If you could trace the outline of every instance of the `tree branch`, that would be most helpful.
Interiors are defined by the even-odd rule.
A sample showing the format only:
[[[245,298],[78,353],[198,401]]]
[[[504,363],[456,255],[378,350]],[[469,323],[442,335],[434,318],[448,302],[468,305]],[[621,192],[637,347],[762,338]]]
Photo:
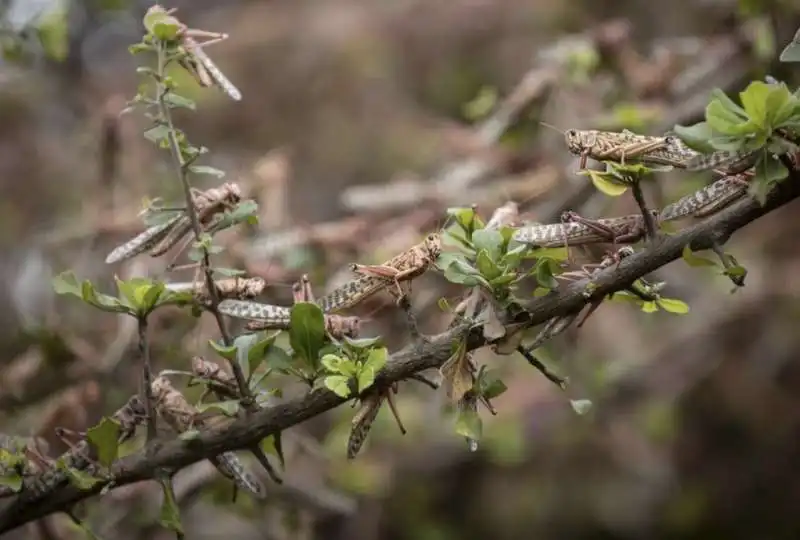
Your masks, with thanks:
[[[760,217],[800,196],[800,172],[794,171],[789,178],[773,190],[763,208],[749,196],[709,219],[673,235],[652,243],[648,248],[623,260],[618,268],[610,267],[593,278],[595,286],[590,295],[585,295],[587,280],[576,282],[557,293],[532,301],[521,321],[530,326],[540,324],[554,317],[574,312],[592,300],[625,288],[637,279],[680,257],[685,245],[690,244],[694,251],[709,249],[716,243],[722,244],[737,230]],[[277,433],[336,407],[348,401],[325,389],[319,389],[281,404],[261,410],[246,418],[237,419],[229,424],[201,434],[197,439],[190,441],[174,440],[164,444],[156,443],[134,454],[117,461],[111,469],[115,485],[119,486],[153,478],[157,469],[163,467],[177,469],[226,451],[240,449],[261,441],[264,437]],[[468,351],[487,345],[480,328],[464,323],[421,344],[412,344],[393,354],[386,366],[376,377],[376,384],[385,385],[408,378],[416,372],[441,366],[450,356],[454,340],[466,337]],[[99,492],[108,482],[101,482],[90,490],[81,491],[70,485],[60,486],[43,498],[22,503],[15,499],[0,510],[0,534],[31,521],[64,509]],[[35,483],[37,478],[26,479],[25,487]]]

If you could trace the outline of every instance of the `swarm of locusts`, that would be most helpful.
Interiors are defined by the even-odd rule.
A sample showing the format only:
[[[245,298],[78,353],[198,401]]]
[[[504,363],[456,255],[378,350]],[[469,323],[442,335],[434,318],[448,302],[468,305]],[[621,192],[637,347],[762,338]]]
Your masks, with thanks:
[[[705,154],[690,149],[676,135],[648,136],[629,132],[581,131],[572,129],[565,132],[566,150],[580,158],[580,169],[584,169],[589,158],[600,162],[635,163],[693,171],[712,170],[718,177],[713,183],[655,212],[642,207],[642,213],[592,220],[566,211],[558,224],[520,223],[517,203],[510,202],[497,210],[485,228],[515,227],[512,239],[533,248],[572,247],[593,244],[611,244],[612,248],[598,263],[583,265],[579,271],[561,274],[563,279],[584,279],[634,253],[632,247],[618,244],[633,244],[646,237],[649,226],[686,218],[704,219],[748,194],[755,158],[753,154],[717,152]],[[434,268],[443,249],[443,229],[425,236],[420,242],[380,264],[351,264],[352,279],[316,299],[306,276],[293,286],[294,303],[315,303],[323,313],[325,331],[331,342],[359,336],[360,318],[341,314],[383,291],[392,294],[405,309],[410,309],[403,286]],[[209,235],[233,223],[228,217],[242,202],[242,189],[229,181],[216,188],[188,190],[193,208],[180,210],[112,250],[105,262],[112,265],[146,253],[157,258],[173,250],[179,256],[197,236],[196,226]],[[213,281],[200,279],[201,263],[190,283],[167,283],[168,289],[191,292],[197,305],[229,317],[247,320],[247,331],[288,330],[292,324],[292,307],[254,302],[267,285],[261,277],[230,277]],[[216,86],[235,101],[241,100],[241,93],[203,51],[203,47],[228,38],[223,34],[190,29],[174,17],[175,10],[154,5],[145,16],[149,42],[159,41],[202,86]],[[210,425],[163,374],[152,380],[149,396],[155,400],[153,411],[179,433]],[[354,415],[347,455],[352,458],[357,454],[383,402],[387,401],[401,431],[405,432],[393,402],[396,385],[386,388],[370,388],[360,397],[361,409]],[[206,381],[209,390],[221,399],[243,399],[234,377],[214,363],[195,356],[191,374]],[[223,453],[210,460],[216,468],[242,489],[263,498],[266,488],[245,470],[233,453]],[[571,325],[580,314],[576,313],[549,320],[528,348],[516,347],[532,364],[544,370],[530,352]],[[114,416],[121,427],[119,440],[129,439],[146,414],[141,400],[134,398]],[[85,440],[75,445],[61,460],[90,470],[95,456]],[[42,477],[42,483],[30,486],[20,500],[34,500],[56,484],[68,481],[61,470]],[[483,299],[477,288],[469,292],[455,311],[459,316],[475,316]],[[660,285],[639,280],[627,289],[644,300],[657,297]],[[178,30],[167,36],[158,33],[159,23]],[[600,303],[595,300],[578,327]],[[0,497],[13,494],[8,488],[0,491]],[[554,382],[564,383],[558,377],[547,375]],[[247,448],[258,455],[258,447]]]

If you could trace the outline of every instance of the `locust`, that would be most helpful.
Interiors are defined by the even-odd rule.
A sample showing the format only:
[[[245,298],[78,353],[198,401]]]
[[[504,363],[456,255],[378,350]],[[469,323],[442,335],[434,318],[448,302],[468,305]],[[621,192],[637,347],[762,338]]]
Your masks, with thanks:
[[[412,280],[425,272],[435,261],[442,249],[441,236],[437,233],[431,233],[421,243],[379,265],[367,265],[351,264],[351,270],[361,276],[344,284],[316,301],[325,313],[337,312],[353,306],[380,291],[394,286],[402,299],[404,295],[400,282]]]
[[[201,402],[209,390],[222,400],[229,399],[241,400],[242,396],[237,382],[234,376],[224,370],[217,364],[198,356],[193,356],[191,364],[192,374],[205,380],[208,384],[207,388],[199,400]],[[270,462],[258,444],[246,447],[254,456],[274,481],[280,485],[283,481]],[[255,402],[247,403],[242,402],[249,412],[257,412],[261,407]]]
[[[45,496],[60,485],[69,481],[70,474],[64,468],[76,469],[90,475],[94,475],[100,472],[100,466],[96,461],[96,453],[94,447],[84,437],[56,460],[62,467],[52,467],[40,475],[25,480],[22,490],[18,497],[17,504],[22,503],[28,504]],[[134,395],[119,409],[110,417],[120,425],[118,440],[121,443],[133,437],[137,427],[146,421],[146,413],[144,405],[139,397]],[[9,494],[4,492],[10,488],[0,485],[0,497]]]
[[[565,132],[565,139],[568,150],[573,154],[580,157],[580,169],[585,169],[588,158],[600,161],[608,160],[622,163],[631,162],[637,162],[646,165],[664,165],[676,168],[684,168],[687,161],[699,154],[688,147],[676,135],[653,136],[639,135],[627,130],[616,132],[593,130],[580,130],[570,129]]]
[[[214,285],[221,299],[248,299],[253,298],[261,294],[266,286],[266,281],[260,277],[243,278],[239,277],[233,277],[214,280]],[[211,298],[205,282],[197,281],[192,282],[182,282],[168,283],[164,286],[169,290],[179,292],[190,291],[194,293],[195,300],[202,305],[209,306],[211,303]]]
[[[666,206],[659,214],[659,221],[664,222],[681,219],[686,217],[703,218],[711,215],[721,210],[747,194],[749,186],[750,172],[735,175],[724,176],[713,183],[685,196],[677,201]]]
[[[635,243],[644,237],[646,233],[644,218],[641,214],[635,214],[614,218],[591,220],[579,216],[573,212],[566,212],[562,217],[562,223],[550,224],[534,224],[526,225],[516,229],[512,236],[514,240],[534,247],[547,248],[574,245],[584,245],[602,243],[622,244],[629,243]],[[657,212],[651,211],[655,217]]]
[[[166,9],[159,5],[155,5],[148,9],[144,19],[148,31],[153,34],[156,25],[160,23],[179,27],[174,40],[167,43],[178,55],[178,62],[203,87],[217,86],[229,97],[235,101],[240,101],[242,97],[241,92],[221,71],[205,52],[202,48],[226,40],[229,36],[225,34],[189,28],[172,15],[178,8]],[[206,39],[199,43],[200,39]]]
[[[247,326],[248,330],[289,330],[291,323],[291,308],[242,300],[227,299],[220,302],[218,308],[220,313],[235,318],[250,320]],[[325,329],[333,337],[337,339],[344,337],[357,337],[361,320],[357,317],[346,317],[333,314],[325,314]]]
[[[183,433],[195,428],[209,427],[207,421],[200,418],[197,409],[189,403],[183,395],[173,387],[168,379],[163,375],[156,378],[152,384],[152,392],[155,398],[156,411],[176,432]],[[232,480],[237,487],[249,492],[258,498],[265,498],[266,494],[264,485],[258,479],[248,472],[237,456],[231,452],[224,452],[209,459],[221,474]]]
[[[407,433],[397,410],[393,395],[397,393],[397,384],[395,383],[388,387],[374,390],[362,398],[358,410],[352,420],[350,433],[347,445],[347,459],[354,459],[363,445],[384,401],[388,402],[390,409],[398,427],[403,435]]]
[[[147,251],[153,257],[160,257],[192,232],[192,223],[186,212],[182,211],[164,223],[152,226],[132,239],[114,249],[107,257],[105,263],[111,264],[129,259]],[[234,183],[226,183],[221,186],[203,191],[192,188],[192,196],[198,219],[203,226],[208,229],[212,227],[221,220],[219,214],[234,207],[241,199],[241,191],[238,185]]]

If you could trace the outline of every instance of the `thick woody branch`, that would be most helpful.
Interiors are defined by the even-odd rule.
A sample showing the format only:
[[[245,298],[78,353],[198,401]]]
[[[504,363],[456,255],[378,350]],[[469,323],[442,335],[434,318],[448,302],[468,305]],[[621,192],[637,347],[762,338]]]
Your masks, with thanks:
[[[767,213],[800,196],[800,172],[794,174],[774,190],[764,207],[748,197],[707,220],[673,235],[652,243],[647,249],[623,260],[618,268],[610,267],[594,278],[595,288],[590,296],[585,295],[587,280],[576,282],[558,293],[537,299],[530,304],[522,322],[531,325],[540,324],[554,317],[574,312],[592,300],[625,288],[635,280],[680,257],[685,244],[690,244],[693,250],[709,249],[716,243],[722,244],[737,230]],[[152,443],[146,452],[142,451],[117,461],[111,469],[116,486],[153,478],[159,468],[177,469],[229,450],[240,449],[258,442],[265,437],[291,427],[340,405],[346,401],[328,390],[321,389],[265,409],[205,433],[193,441],[174,440],[165,444]],[[468,349],[473,350],[487,345],[480,328],[462,324],[431,338],[428,342],[412,344],[393,354],[384,370],[379,373],[376,383],[381,385],[405,379],[420,371],[441,366],[451,354],[453,342],[466,336]],[[54,490],[49,496],[27,504],[12,502],[0,510],[0,534],[23,524],[64,509],[99,492],[106,484],[100,483],[91,490],[81,491],[72,486],[63,486]]]

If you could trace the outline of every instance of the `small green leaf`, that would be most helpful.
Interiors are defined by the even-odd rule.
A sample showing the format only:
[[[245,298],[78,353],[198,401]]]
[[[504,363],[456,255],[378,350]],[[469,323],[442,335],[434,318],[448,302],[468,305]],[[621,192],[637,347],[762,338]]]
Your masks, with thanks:
[[[592,401],[587,399],[579,399],[577,400],[570,400],[570,404],[576,414],[580,415],[584,415],[588,413],[591,409],[593,405]]]
[[[191,429],[181,433],[178,438],[185,441],[190,441],[198,439],[201,435],[200,431],[196,429]]]
[[[217,178],[221,178],[225,176],[225,172],[210,166],[194,165],[189,166],[189,171],[195,174],[209,175],[213,176]]]
[[[554,276],[552,263],[553,263],[552,259],[540,259],[535,266],[535,275],[539,286],[545,287],[549,289],[554,289],[558,288],[558,283]]]
[[[675,314],[685,314],[689,312],[689,307],[686,303],[682,301],[677,299],[665,298],[661,298],[656,302],[662,309],[668,312]]]
[[[388,351],[386,347],[370,349],[366,362],[364,364],[365,367],[371,367],[376,373],[383,369],[388,359]]]
[[[344,342],[346,346],[354,350],[363,350],[372,348],[381,341],[381,337],[379,335],[378,337],[366,338],[356,338],[344,337]]]
[[[221,277],[237,277],[245,275],[247,271],[237,269],[220,267],[216,267],[213,269],[214,277],[215,279]]]
[[[697,256],[692,251],[690,245],[687,244],[683,249],[682,253],[682,257],[687,264],[692,267],[711,266],[718,266],[717,262],[706,258]]]
[[[479,271],[467,263],[458,260],[454,260],[446,269],[443,276],[450,282],[467,286],[475,286],[481,284],[490,289],[490,287],[487,281],[481,276]]]
[[[17,474],[9,472],[0,475],[0,486],[10,488],[13,492],[18,493],[21,489],[23,485],[23,480],[21,476]]]
[[[196,105],[194,101],[190,99],[172,92],[168,92],[164,95],[163,100],[169,105],[176,108],[184,108],[192,110],[196,110]]]
[[[716,132],[726,135],[739,135],[742,127],[746,120],[739,117],[724,107],[719,100],[714,100],[706,107],[706,120],[711,128]]]
[[[480,417],[476,411],[471,409],[460,409],[455,424],[455,432],[460,435],[472,440],[479,441],[482,436],[482,422]]]
[[[546,296],[552,292],[552,289],[551,289],[544,287],[539,286],[534,289],[532,296],[537,297],[542,297]]]
[[[723,108],[731,115],[731,118],[735,118],[735,122],[739,122],[747,120],[748,116],[746,111],[732,100],[730,98],[721,88],[714,88],[710,93],[710,101],[718,101]]]
[[[498,370],[494,369],[482,372],[479,378],[480,391],[481,395],[488,399],[492,399],[504,393],[507,389],[507,387],[497,374]]]
[[[196,405],[196,409],[200,413],[211,411],[218,411],[228,417],[235,417],[238,413],[241,407],[239,400],[227,400],[225,401],[206,403],[200,403]]]
[[[336,355],[332,354],[325,354],[321,359],[321,363],[324,368],[328,371],[332,373],[339,373],[340,369],[340,366],[344,360],[340,357]]]
[[[264,364],[270,369],[285,373],[292,371],[293,365],[292,360],[290,356],[283,348],[276,346],[272,346],[268,350]]]
[[[724,270],[723,274],[732,278],[745,278],[748,272],[743,266],[736,265],[731,267]]]
[[[270,435],[261,440],[259,445],[264,454],[277,456],[281,464],[281,467],[285,469],[285,459],[283,454],[281,438],[281,431],[276,434]]]
[[[209,340],[209,344],[215,351],[218,354],[223,358],[232,362],[236,359],[237,349],[235,345],[228,346],[218,343],[213,340]]]
[[[237,348],[236,356],[236,360],[243,372],[245,379],[249,380],[252,375],[259,367],[266,357],[268,349],[272,346],[278,334],[266,337],[262,333],[238,335],[233,344]]]
[[[342,398],[348,398],[351,394],[349,386],[349,378],[341,375],[334,375],[325,377],[324,382],[324,386]]]
[[[101,482],[101,479],[96,478],[85,472],[80,470],[64,466],[60,464],[59,468],[64,471],[67,475],[71,484],[81,490],[88,490],[94,487],[97,483]]]
[[[658,304],[654,301],[645,301],[647,302],[643,302],[641,307],[641,311],[645,313],[654,313],[658,311]]]
[[[611,176],[603,172],[590,169],[585,171],[589,175],[595,188],[602,192],[603,194],[614,197],[624,194],[627,190],[629,186],[613,181]]]
[[[82,298],[81,290],[81,286],[73,272],[71,271],[65,271],[53,278],[52,283],[55,292],[60,295],[67,294]]]
[[[492,280],[501,275],[501,270],[491,258],[485,249],[480,249],[477,254],[476,263],[477,268],[481,275],[488,281]]]
[[[308,302],[301,302],[293,305],[290,314],[290,327],[289,332],[290,344],[294,351],[307,361],[309,367],[315,372],[317,371],[319,352],[325,343],[326,333],[323,312],[317,304]]]
[[[706,154],[711,153],[716,149],[708,141],[712,138],[713,134],[711,129],[707,122],[701,122],[690,126],[674,125],[673,130],[674,134],[678,136],[685,145],[694,150]]]
[[[482,229],[474,232],[472,236],[472,242],[476,251],[485,250],[492,261],[495,261],[499,259],[501,255],[501,251],[504,241],[502,233],[500,231],[491,229]]]
[[[463,106],[463,112],[464,116],[467,120],[474,121],[478,120],[487,116],[496,105],[498,97],[496,88],[483,86],[480,90],[477,96]]]
[[[170,478],[162,478],[158,480],[161,483],[164,496],[160,510],[159,519],[159,523],[168,530],[174,531],[180,535],[184,534],[181,521],[179,507],[174,492],[171,480]]]
[[[148,140],[154,143],[159,144],[163,141],[167,140],[169,136],[169,128],[163,125],[159,125],[144,131],[144,137]]]
[[[456,207],[446,209],[446,214],[454,218],[456,222],[464,232],[471,234],[474,229],[474,221],[476,216],[474,209],[466,207]]]
[[[740,99],[749,120],[761,128],[766,130],[767,124],[767,100],[771,92],[771,86],[762,81],[752,81],[744,91],[740,92]]]
[[[372,367],[368,366],[364,366],[358,373],[357,383],[358,389],[359,394],[368,388],[374,383],[375,377],[375,371]]]
[[[97,454],[97,461],[103,466],[108,467],[117,459],[118,455],[120,425],[117,421],[104,417],[99,424],[87,430],[87,440],[96,448]]]

